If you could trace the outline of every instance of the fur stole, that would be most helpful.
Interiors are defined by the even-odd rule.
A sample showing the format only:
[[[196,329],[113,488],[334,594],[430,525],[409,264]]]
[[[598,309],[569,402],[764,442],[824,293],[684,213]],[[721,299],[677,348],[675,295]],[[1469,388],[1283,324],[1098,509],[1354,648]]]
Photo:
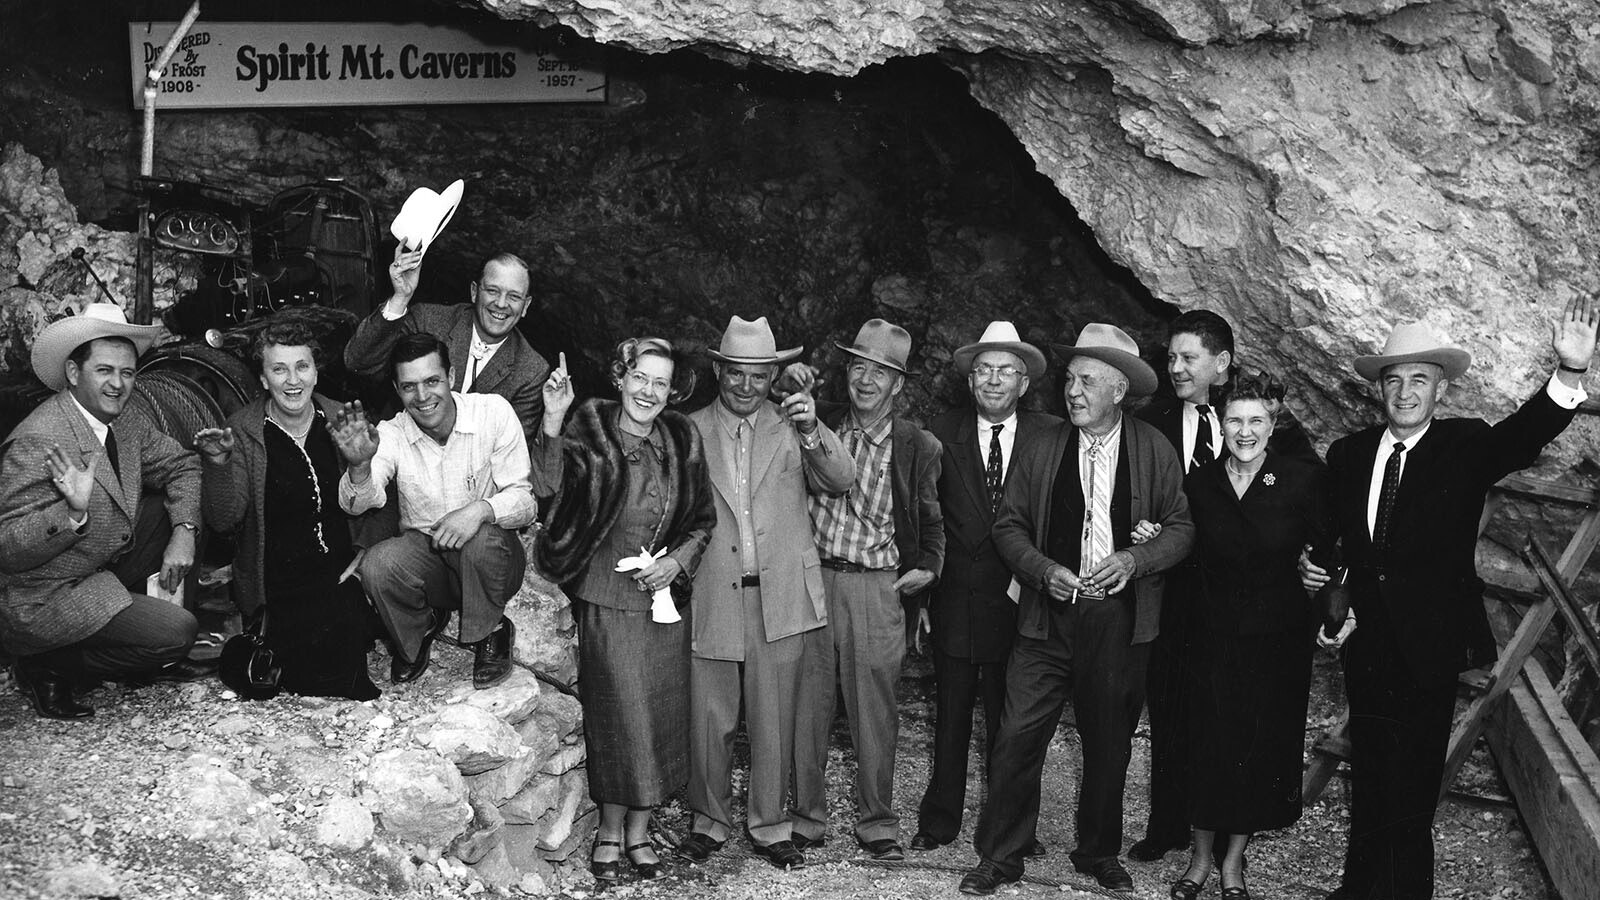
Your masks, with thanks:
[[[541,570],[558,584],[566,585],[584,572],[603,539],[619,519],[627,493],[626,470],[619,419],[620,405],[616,401],[592,399],[579,406],[564,429],[562,482],[558,493],[550,502],[537,554]],[[671,504],[661,538],[666,547],[676,547],[690,531],[715,528],[716,514],[700,435],[697,427],[682,413],[664,409],[655,422],[665,433],[664,480],[669,487]],[[692,571],[687,571],[672,587],[681,604],[687,597]]]

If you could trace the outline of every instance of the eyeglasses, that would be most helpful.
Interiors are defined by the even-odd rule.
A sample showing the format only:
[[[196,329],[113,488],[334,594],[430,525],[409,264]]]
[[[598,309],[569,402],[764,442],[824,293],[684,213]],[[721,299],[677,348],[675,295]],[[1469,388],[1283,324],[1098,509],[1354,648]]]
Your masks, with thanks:
[[[986,380],[994,376],[1006,381],[1015,380],[1026,373],[1009,364],[997,366],[989,364],[978,364],[972,367],[972,374],[980,380]]]
[[[628,373],[626,377],[629,385],[633,390],[640,391],[651,389],[660,393],[670,392],[671,386],[670,381],[660,378],[652,378],[637,369]]]

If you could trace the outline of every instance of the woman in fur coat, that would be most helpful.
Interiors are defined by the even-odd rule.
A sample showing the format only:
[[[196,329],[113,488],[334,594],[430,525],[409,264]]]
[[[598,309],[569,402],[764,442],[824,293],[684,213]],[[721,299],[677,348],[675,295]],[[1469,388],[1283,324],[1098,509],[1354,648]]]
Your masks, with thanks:
[[[610,369],[621,400],[590,399],[562,426],[575,397],[563,358],[544,385],[544,418],[531,452],[535,493],[555,497],[549,504],[538,556],[542,570],[567,591],[578,627],[580,694],[584,710],[589,790],[601,813],[590,867],[598,879],[615,882],[624,874],[623,854],[641,877],[654,878],[660,866],[647,832],[651,810],[687,782],[690,632],[687,605],[692,576],[717,520],[699,432],[686,416],[665,408],[693,391],[693,369],[676,363],[672,345],[659,338],[635,338],[620,343]],[[652,617],[652,594],[668,587],[685,618],[666,624]],[[646,555],[657,558],[640,570],[617,572],[619,561]]]

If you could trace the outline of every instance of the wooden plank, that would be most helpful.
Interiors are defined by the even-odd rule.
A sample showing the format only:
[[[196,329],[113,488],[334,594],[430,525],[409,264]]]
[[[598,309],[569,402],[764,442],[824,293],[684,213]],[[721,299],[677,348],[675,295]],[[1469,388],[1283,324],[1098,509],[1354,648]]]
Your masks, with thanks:
[[[1348,735],[1349,713],[1347,708],[1337,723],[1320,737],[1313,746],[1311,762],[1303,778],[1302,789],[1302,802],[1308,806],[1318,799],[1335,773],[1341,761],[1348,760],[1350,751]]]
[[[1596,672],[1600,672],[1600,639],[1596,636],[1593,626],[1583,614],[1581,607],[1572,597],[1564,580],[1557,577],[1547,552],[1542,545],[1530,537],[1528,549],[1525,554],[1548,595],[1553,598],[1572,636],[1586,655],[1591,666]]]
[[[1491,716],[1486,735],[1491,748],[1558,894],[1565,900],[1593,897],[1600,882],[1600,797],[1595,793],[1600,782],[1600,761],[1569,718],[1540,667],[1529,666]]]
[[[1534,478],[1512,473],[1493,486],[1498,493],[1522,499],[1593,508],[1600,504],[1600,491],[1593,487],[1574,486],[1565,482]]]

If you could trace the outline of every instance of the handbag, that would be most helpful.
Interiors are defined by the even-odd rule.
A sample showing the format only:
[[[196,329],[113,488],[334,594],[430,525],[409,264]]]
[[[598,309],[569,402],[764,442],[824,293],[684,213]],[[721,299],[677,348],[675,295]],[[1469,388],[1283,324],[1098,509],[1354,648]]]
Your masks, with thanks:
[[[265,609],[257,628],[246,628],[242,633],[230,637],[225,643],[220,654],[218,671],[221,682],[241,696],[250,700],[266,700],[274,698],[280,691],[281,666],[276,661],[274,652],[267,647],[264,638],[267,615]]]

